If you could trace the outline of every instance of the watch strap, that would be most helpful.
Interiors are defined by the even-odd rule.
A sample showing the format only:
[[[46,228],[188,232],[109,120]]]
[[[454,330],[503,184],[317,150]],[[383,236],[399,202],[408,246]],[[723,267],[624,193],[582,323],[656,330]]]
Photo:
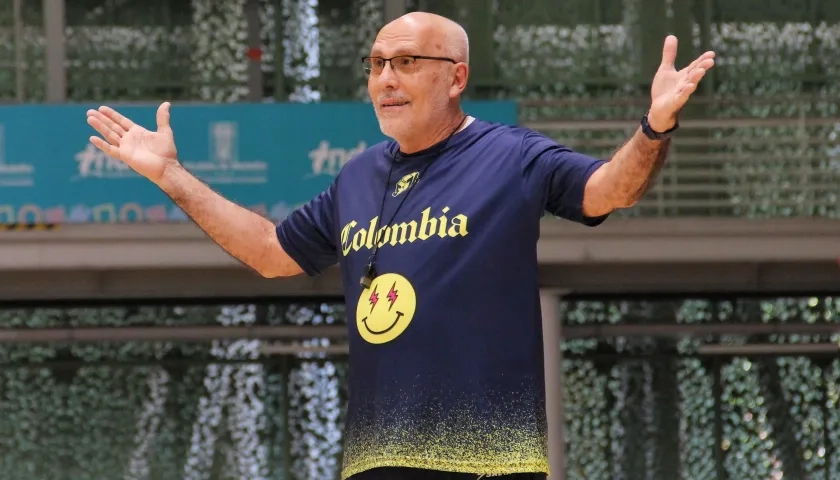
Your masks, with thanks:
[[[664,140],[671,137],[674,132],[679,128],[679,123],[678,119],[673,127],[668,130],[664,132],[658,132],[652,129],[649,123],[647,113],[642,118],[641,123],[641,127],[643,132],[649,139],[654,140]]]

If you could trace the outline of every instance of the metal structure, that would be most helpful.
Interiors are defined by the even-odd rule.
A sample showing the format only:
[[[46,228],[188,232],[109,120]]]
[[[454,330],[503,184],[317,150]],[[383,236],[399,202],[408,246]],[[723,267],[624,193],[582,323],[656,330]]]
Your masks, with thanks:
[[[831,0],[813,0],[806,19],[795,4],[778,0],[764,18],[748,8],[699,1],[690,8],[664,0],[569,1],[558,10],[545,1],[522,6],[487,0],[479,0],[486,8],[459,8],[459,2],[390,0],[362,0],[340,3],[293,0],[236,0],[215,11],[208,0],[146,4],[137,0],[89,2],[70,5],[63,0],[13,1],[5,12],[0,8],[0,33],[10,40],[0,50],[0,99],[16,102],[186,102],[364,100],[364,77],[357,62],[384,20],[417,8],[445,13],[462,22],[471,34],[472,98],[517,98],[521,104],[521,122],[588,154],[608,156],[629,136],[647,105],[647,89],[661,52],[661,39],[667,30],[681,37],[680,63],[704,48],[721,51],[718,63],[683,114],[681,135],[658,185],[640,206],[625,215],[660,217],[732,216],[740,218],[836,217],[837,193],[832,187],[840,180],[840,117],[838,110],[840,61],[828,53],[837,39],[840,10]],[[778,19],[789,19],[788,29]]]
[[[545,219],[538,248],[542,287],[569,290],[578,294],[629,293],[645,294],[690,292],[780,294],[836,291],[840,272],[835,257],[840,240],[840,225],[830,219],[768,219],[747,221],[730,218],[680,219],[650,218],[616,218],[595,229]],[[264,279],[240,265],[191,224],[132,225],[65,225],[54,231],[22,231],[0,232],[0,270],[0,298],[34,301],[65,300],[136,300],[152,298],[191,299],[298,297],[339,298],[342,294],[337,267],[315,278]]]
[[[840,115],[832,113],[825,116],[813,113],[823,108],[834,113],[838,105],[836,101],[813,96],[779,97],[763,99],[736,97],[700,97],[693,100],[693,107],[715,113],[708,115],[692,115],[682,120],[679,139],[675,142],[659,181],[640,204],[624,214],[636,217],[733,217],[747,219],[789,217],[818,217],[835,216],[839,198],[836,186],[840,178]],[[521,101],[522,116],[530,119],[522,124],[552,136],[575,149],[607,158],[631,135],[638,124],[637,114],[646,108],[644,99]],[[626,106],[628,110],[608,119],[590,119],[582,112],[607,110],[617,104]],[[731,108],[741,111],[731,115],[718,114]],[[541,114],[531,113],[541,109],[557,113]],[[761,110],[772,113],[757,116],[752,112]]]

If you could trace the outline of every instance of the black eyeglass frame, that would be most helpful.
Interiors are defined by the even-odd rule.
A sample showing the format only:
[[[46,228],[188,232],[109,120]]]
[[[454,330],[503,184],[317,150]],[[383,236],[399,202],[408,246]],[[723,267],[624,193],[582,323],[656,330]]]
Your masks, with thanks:
[[[391,60],[402,58],[411,58],[415,60],[428,60],[445,61],[454,64],[460,63],[454,59],[447,57],[416,55],[398,55],[393,57],[387,58],[379,56],[365,56],[361,58],[363,65],[368,60],[378,59],[390,64],[393,70],[394,66]],[[369,75],[372,73],[365,68],[365,74]]]

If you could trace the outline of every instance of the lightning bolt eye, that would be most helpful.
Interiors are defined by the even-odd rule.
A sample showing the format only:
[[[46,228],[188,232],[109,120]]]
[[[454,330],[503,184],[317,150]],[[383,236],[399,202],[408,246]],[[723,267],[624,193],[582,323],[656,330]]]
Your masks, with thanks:
[[[387,295],[387,297],[390,302],[389,311],[392,308],[398,297],[398,292],[395,288],[396,282],[394,282],[394,283],[389,291]]]
[[[371,311],[372,311],[379,299],[379,297],[375,287],[369,298],[369,302],[371,305]]]

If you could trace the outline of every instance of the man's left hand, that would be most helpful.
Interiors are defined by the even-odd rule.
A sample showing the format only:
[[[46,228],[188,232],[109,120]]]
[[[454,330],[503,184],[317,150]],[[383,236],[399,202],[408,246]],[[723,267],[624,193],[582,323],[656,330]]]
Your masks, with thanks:
[[[665,39],[661,63],[653,80],[651,90],[651,106],[648,115],[648,121],[653,131],[664,132],[670,129],[676,124],[678,114],[696,88],[698,84],[708,70],[714,66],[715,52],[709,51],[704,53],[690,64],[681,70],[677,71],[674,64],[676,59],[678,42],[676,36],[670,35]]]

